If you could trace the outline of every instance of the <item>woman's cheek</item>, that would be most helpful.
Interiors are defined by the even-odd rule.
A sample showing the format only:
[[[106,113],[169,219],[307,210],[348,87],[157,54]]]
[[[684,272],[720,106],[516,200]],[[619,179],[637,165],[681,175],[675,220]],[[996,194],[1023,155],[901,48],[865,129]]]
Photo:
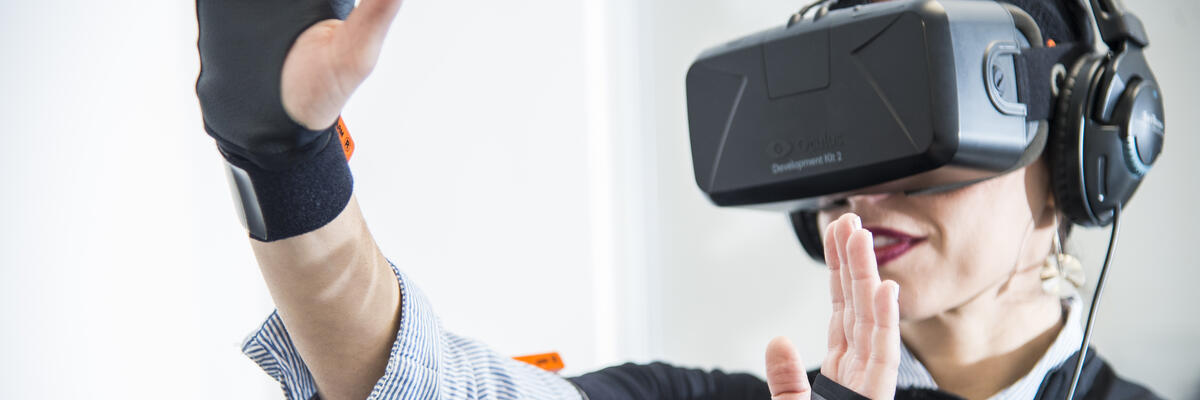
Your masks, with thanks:
[[[949,308],[959,286],[961,271],[954,268],[953,254],[946,254],[947,244],[932,236],[928,242],[912,252],[902,267],[889,270],[890,265],[881,269],[881,278],[895,280],[900,286],[900,304],[901,318],[906,319],[910,318],[921,319],[935,315]]]
[[[905,283],[897,281],[900,285],[899,308],[901,320],[919,320],[931,317],[942,311],[938,301],[937,288],[931,286],[929,282],[916,281]]]

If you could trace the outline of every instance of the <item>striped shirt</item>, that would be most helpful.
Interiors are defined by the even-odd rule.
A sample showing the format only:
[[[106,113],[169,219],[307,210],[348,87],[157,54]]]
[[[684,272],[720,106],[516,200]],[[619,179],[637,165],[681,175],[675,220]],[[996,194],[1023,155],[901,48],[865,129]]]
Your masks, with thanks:
[[[1026,400],[1035,398],[1045,376],[1066,361],[1077,352],[1083,336],[1080,313],[1081,301],[1078,295],[1073,295],[1063,300],[1063,306],[1067,311],[1067,321],[1048,350],[1039,360],[1030,372],[1011,385],[989,398],[989,400]],[[902,345],[901,359],[898,368],[897,387],[917,389],[938,389],[938,386],[928,371],[906,346]]]
[[[559,376],[501,355],[479,342],[444,331],[425,296],[393,265],[401,291],[401,322],[383,375],[376,383],[368,400],[427,399],[580,399],[581,395],[575,386]],[[295,400],[315,398],[317,393],[315,381],[294,345],[278,313],[274,311],[257,331],[248,336],[241,350],[281,385],[285,398]]]
[[[559,376],[501,355],[479,342],[444,331],[423,294],[393,265],[401,291],[402,319],[383,375],[373,388],[368,400],[419,399],[581,399],[581,393],[575,386]],[[278,313],[274,312],[243,344],[242,351],[281,385],[285,398],[295,400],[316,398],[317,390],[314,379],[294,345]],[[1068,320],[1052,345],[1029,373],[1017,382],[993,396],[991,400],[1025,400],[1034,398],[1045,375],[1073,355],[1082,337],[1079,298],[1075,296],[1063,301],[1068,311]],[[937,389],[937,385],[928,371],[903,344],[897,379],[898,388]]]

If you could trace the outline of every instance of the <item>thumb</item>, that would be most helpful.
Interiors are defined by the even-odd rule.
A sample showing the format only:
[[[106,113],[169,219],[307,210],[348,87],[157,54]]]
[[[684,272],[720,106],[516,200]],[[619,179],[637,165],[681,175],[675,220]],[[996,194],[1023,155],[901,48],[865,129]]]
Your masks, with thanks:
[[[781,336],[769,341],[766,352],[766,375],[769,389],[774,400],[809,400],[811,395],[811,389],[807,374],[797,350],[789,339]]]
[[[402,0],[362,0],[360,4],[354,9],[346,19],[344,27],[346,35],[351,42],[370,48],[376,48],[381,45],[401,5]]]

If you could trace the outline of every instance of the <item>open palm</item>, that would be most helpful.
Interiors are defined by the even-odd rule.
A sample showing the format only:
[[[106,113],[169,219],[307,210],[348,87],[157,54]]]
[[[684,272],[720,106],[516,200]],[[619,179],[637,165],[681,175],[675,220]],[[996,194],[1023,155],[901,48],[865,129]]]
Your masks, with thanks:
[[[833,311],[829,328],[828,352],[821,368],[821,374],[856,393],[872,399],[890,399],[894,397],[900,350],[898,294],[899,286],[893,281],[881,282],[876,263],[871,233],[861,228],[859,217],[853,214],[845,214],[827,227],[824,239],[825,257],[831,272],[830,284]],[[793,345],[785,338],[781,337],[770,341],[766,356],[767,378],[773,398],[779,400],[808,400],[811,396],[811,389],[801,360]]]

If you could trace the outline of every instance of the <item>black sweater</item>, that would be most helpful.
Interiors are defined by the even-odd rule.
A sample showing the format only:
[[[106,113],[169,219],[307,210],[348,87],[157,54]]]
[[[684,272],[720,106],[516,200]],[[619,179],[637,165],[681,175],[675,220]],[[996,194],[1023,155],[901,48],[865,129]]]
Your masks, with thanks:
[[[569,379],[587,395],[588,400],[622,400],[629,399],[698,400],[771,399],[766,382],[750,374],[682,368],[663,363],[655,363],[643,365],[628,363]],[[1161,399],[1157,395],[1137,384],[1121,379],[1105,361],[1090,349],[1074,399],[1096,400],[1105,399]],[[1044,377],[1036,399],[1054,400],[1065,399],[1078,353]],[[866,399],[820,375],[816,370],[808,372],[813,385],[813,399],[844,400]],[[934,399],[957,400],[962,398],[944,391],[923,389],[897,389],[895,399]]]

